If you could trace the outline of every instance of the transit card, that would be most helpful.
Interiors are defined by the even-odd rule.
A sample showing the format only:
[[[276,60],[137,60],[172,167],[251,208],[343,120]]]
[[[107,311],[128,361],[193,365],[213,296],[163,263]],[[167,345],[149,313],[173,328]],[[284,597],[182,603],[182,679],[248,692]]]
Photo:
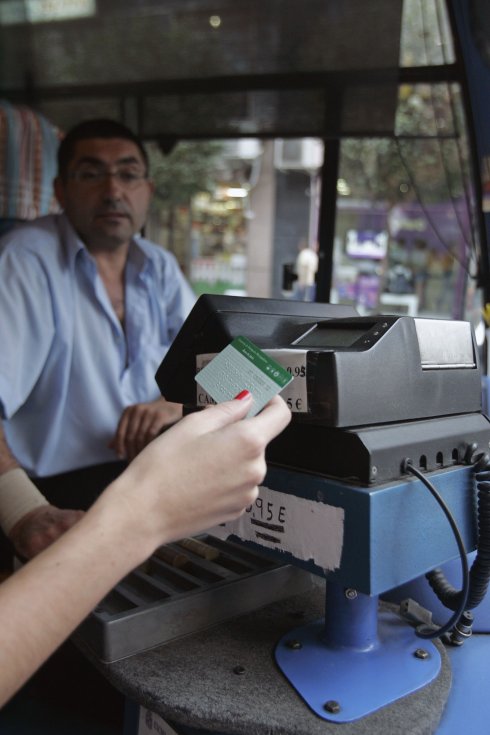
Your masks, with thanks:
[[[253,401],[252,406],[247,416],[252,416],[256,414],[268,403],[270,399],[284,388],[293,380],[293,376],[281,365],[267,355],[246,337],[238,336],[197,373],[195,380],[209,395],[217,403],[232,399],[243,390],[248,390],[252,395]]]

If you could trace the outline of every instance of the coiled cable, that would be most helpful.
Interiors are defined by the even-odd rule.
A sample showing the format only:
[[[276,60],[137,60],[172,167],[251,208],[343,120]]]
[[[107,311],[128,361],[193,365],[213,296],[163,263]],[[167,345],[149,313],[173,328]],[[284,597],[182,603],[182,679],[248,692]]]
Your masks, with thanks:
[[[404,470],[418,477],[430,491],[442,507],[452,528],[460,553],[462,568],[462,590],[457,590],[449,583],[441,569],[436,569],[426,574],[428,582],[442,604],[454,612],[446,624],[435,630],[417,630],[418,637],[427,638],[440,637],[449,631],[453,630],[452,642],[459,645],[471,634],[472,615],[469,611],[479,605],[485,596],[490,582],[490,456],[485,453],[475,454],[478,445],[472,444],[467,447],[464,459],[465,463],[474,465],[473,470],[476,481],[478,535],[476,556],[470,570],[468,568],[466,553],[462,539],[451,513],[434,487],[421,472],[416,469],[408,459],[403,462]]]
[[[478,606],[485,597],[490,581],[490,457],[484,453],[474,456],[476,445],[470,445],[465,456],[465,461],[474,465],[473,470],[475,475],[477,492],[477,518],[478,528],[477,553],[469,573],[469,590],[465,610],[471,610]],[[460,606],[462,591],[456,589],[448,583],[441,569],[436,569],[425,575],[431,587],[441,602],[450,610],[457,610]]]
[[[453,531],[460,555],[462,570],[463,585],[455,612],[445,624],[435,629],[419,626],[416,631],[417,635],[421,638],[426,639],[432,639],[443,636],[444,634],[453,629],[465,611],[469,590],[469,576],[467,556],[463,541],[461,535],[454,519],[449,509],[436,489],[430,481],[417,469],[413,465],[410,459],[406,458],[402,464],[402,470],[416,476],[428,489],[439,504],[444,512]]]

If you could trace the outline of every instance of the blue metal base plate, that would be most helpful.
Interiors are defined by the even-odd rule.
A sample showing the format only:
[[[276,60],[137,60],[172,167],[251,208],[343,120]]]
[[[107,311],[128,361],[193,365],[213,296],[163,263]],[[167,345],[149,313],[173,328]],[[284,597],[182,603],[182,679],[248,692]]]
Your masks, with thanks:
[[[437,730],[437,735],[454,735],[458,733],[464,733],[470,735],[484,735],[490,732],[490,698],[488,694],[488,684],[490,676],[490,635],[474,635],[460,647],[447,647],[453,675],[453,681],[450,695],[439,726]]]
[[[328,646],[323,642],[325,627],[323,620],[293,630],[280,640],[275,651],[276,662],[286,677],[311,709],[322,719],[339,722],[349,722],[365,716],[382,707],[425,686],[437,676],[441,666],[440,654],[435,645],[416,636],[415,631],[392,612],[380,612],[378,622],[378,641],[366,649]]]

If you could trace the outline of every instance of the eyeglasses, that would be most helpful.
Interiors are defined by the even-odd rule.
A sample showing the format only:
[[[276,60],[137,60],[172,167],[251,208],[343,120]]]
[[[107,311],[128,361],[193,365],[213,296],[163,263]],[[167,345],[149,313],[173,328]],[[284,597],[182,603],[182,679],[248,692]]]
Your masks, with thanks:
[[[117,183],[122,187],[126,189],[135,189],[148,177],[145,172],[123,167],[112,170],[94,167],[82,167],[69,174],[69,178],[87,187],[94,187],[99,186],[109,177],[114,177]]]

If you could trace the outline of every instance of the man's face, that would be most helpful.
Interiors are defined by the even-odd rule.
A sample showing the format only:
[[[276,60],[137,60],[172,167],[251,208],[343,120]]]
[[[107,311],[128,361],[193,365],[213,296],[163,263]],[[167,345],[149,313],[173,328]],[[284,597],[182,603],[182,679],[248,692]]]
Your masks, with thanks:
[[[153,183],[146,178],[146,166],[138,148],[132,141],[117,138],[111,139],[94,138],[77,142],[73,157],[69,164],[66,179],[56,178],[55,189],[57,198],[76,231],[91,252],[104,251],[113,251],[129,243],[132,236],[140,231],[145,222],[150,201],[153,191]]]

